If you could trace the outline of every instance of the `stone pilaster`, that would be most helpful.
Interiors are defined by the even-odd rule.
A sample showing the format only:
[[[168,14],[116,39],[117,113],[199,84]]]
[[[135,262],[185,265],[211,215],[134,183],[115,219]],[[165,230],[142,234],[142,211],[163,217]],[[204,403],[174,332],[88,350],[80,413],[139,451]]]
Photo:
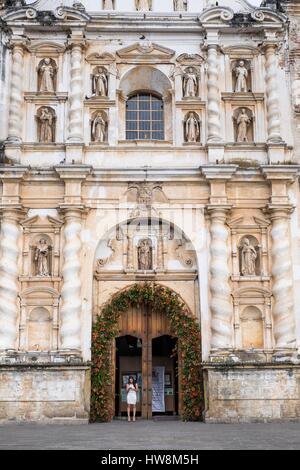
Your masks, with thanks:
[[[272,270],[273,286],[272,290],[274,298],[273,311],[274,331],[275,345],[276,349],[284,349],[295,348],[296,342],[293,291],[292,263],[291,254],[290,233],[289,229],[290,215],[293,210],[291,206],[274,206],[270,205],[269,210],[272,226],[271,234],[272,238]]]
[[[227,201],[227,197],[226,184],[232,177],[236,170],[234,165],[223,166],[215,165],[216,166],[203,167],[202,172],[210,184],[210,203],[207,207],[207,212],[210,218],[210,234],[211,238],[210,245],[210,291],[211,297],[210,301],[211,309],[211,353],[219,355],[225,354],[232,350],[233,346],[233,305],[231,297],[230,274],[229,261],[230,257],[229,236],[229,232],[226,223],[231,207]]]
[[[82,52],[84,44],[81,40],[77,40],[70,43],[71,53],[71,85],[70,94],[69,117],[69,133],[68,142],[73,143],[83,143],[83,91],[82,68],[82,62],[83,56]]]
[[[208,99],[207,103],[208,123],[208,143],[216,143],[222,141],[221,133],[220,110],[221,101],[220,94],[219,84],[220,76],[219,78],[218,51],[218,46],[215,44],[208,44],[207,48],[208,78]]]
[[[281,123],[279,102],[278,81],[277,83],[278,69],[278,65],[276,55],[276,42],[267,41],[264,46],[266,61],[266,98],[267,114],[268,136],[268,143],[282,143],[281,130]]]
[[[8,142],[15,143],[20,143],[22,140],[22,133],[23,111],[22,104],[23,106],[23,87],[24,65],[24,41],[12,41],[12,55],[11,80],[9,110],[8,127]]]
[[[61,292],[62,305],[60,315],[60,349],[74,353],[81,351],[81,311],[82,307],[81,290],[81,250],[82,246],[81,237],[83,208],[69,206],[61,209],[61,213],[64,217],[65,222],[64,231],[64,235],[65,241],[63,249],[63,266],[62,270],[63,280],[63,284]]]
[[[81,258],[82,244],[81,235],[83,220],[87,210],[81,203],[81,189],[82,183],[90,172],[90,168],[83,166],[64,166],[60,167],[56,167],[56,171],[65,184],[65,192],[64,203],[60,208],[60,213],[65,220],[64,230],[63,263],[62,271],[63,279],[63,283],[61,291],[61,297],[62,303],[60,311],[60,345],[59,349],[67,354],[81,354],[81,325],[82,301]]]
[[[212,351],[217,350],[227,350],[232,348],[233,334],[233,308],[231,298],[231,289],[229,283],[230,276],[229,263],[229,255],[228,240],[229,234],[226,225],[227,216],[230,208],[225,206],[209,206],[208,211],[211,223],[210,228],[211,239],[210,250],[211,261],[210,262],[210,281],[211,303],[211,345]]]
[[[289,186],[294,183],[297,176],[298,167],[276,166],[269,166],[261,168],[266,179],[270,182],[271,190],[271,203],[268,207],[268,211],[272,224],[271,232],[272,242],[272,290],[274,301],[272,310],[273,324],[273,329],[276,349],[281,350],[291,349],[296,347],[296,334],[293,287],[293,279],[291,251],[290,217],[294,209],[290,202],[288,190]]]

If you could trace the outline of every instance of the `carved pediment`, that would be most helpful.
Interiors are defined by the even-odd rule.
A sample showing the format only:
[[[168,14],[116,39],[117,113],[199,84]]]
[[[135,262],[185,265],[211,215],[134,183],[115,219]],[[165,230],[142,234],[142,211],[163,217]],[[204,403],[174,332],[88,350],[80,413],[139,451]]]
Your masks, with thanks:
[[[287,21],[287,17],[283,14],[275,11],[268,8],[259,8],[252,12],[251,15],[254,20],[260,23],[268,23],[280,25],[284,23]]]
[[[198,54],[190,54],[184,53],[186,54],[181,54],[181,55],[177,57],[176,61],[180,64],[185,66],[194,65],[201,65],[204,61],[205,59],[201,56]]]
[[[57,55],[64,52],[66,48],[66,45],[59,42],[54,41],[50,41],[36,40],[37,41],[32,41],[29,47],[28,48],[29,51],[34,52],[39,56]]]
[[[117,55],[122,59],[126,59],[126,61],[141,62],[146,63],[158,61],[169,61],[174,55],[176,52],[170,49],[151,42],[144,40],[124,48],[117,51]]]
[[[50,26],[55,23],[61,21],[74,21],[82,23],[90,20],[90,16],[84,11],[79,10],[74,8],[62,7],[60,6],[54,10],[39,10],[32,7],[27,8],[23,8],[16,10],[8,12],[3,18],[9,24],[16,21],[23,21],[25,20],[30,21],[35,21],[41,24]]]
[[[60,228],[63,224],[64,222],[58,218],[48,215],[44,217],[42,217],[38,215],[33,215],[35,216],[28,217],[22,221],[22,226],[25,228],[36,229],[34,228],[42,229],[53,228],[51,229]]]

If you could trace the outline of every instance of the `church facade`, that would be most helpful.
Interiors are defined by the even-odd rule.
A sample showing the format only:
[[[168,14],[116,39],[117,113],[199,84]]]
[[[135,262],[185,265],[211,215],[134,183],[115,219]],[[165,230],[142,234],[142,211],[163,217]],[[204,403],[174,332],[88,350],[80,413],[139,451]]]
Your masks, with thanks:
[[[136,285],[160,285],[178,297],[201,330],[201,355],[203,418],[206,422],[240,422],[300,419],[300,335],[299,164],[300,60],[299,33],[300,11],[296,1],[252,3],[245,0],[128,0],[36,1],[0,2],[1,51],[0,70],[1,142],[0,193],[0,420],[67,421],[90,420],[93,324],[114,297]],[[117,333],[111,342],[110,366],[113,414],[118,418],[127,411],[123,388],[131,374],[141,386],[137,412],[144,419],[157,414],[182,415],[182,395],[180,345],[165,314],[142,304],[133,306],[119,316]]]

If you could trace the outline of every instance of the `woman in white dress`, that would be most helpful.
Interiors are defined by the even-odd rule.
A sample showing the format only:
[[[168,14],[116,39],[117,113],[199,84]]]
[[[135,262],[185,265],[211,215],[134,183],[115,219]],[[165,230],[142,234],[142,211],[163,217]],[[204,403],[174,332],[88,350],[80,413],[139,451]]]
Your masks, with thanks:
[[[135,421],[136,413],[137,394],[138,390],[138,386],[135,382],[133,377],[131,375],[126,386],[127,398],[127,409],[128,419],[129,423],[131,421],[130,416],[131,410],[131,406],[133,409],[133,421]]]

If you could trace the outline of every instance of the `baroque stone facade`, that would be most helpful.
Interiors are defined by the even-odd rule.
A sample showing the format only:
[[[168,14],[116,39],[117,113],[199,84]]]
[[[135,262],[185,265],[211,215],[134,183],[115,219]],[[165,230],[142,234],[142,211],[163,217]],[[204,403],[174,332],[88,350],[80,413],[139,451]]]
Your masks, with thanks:
[[[212,423],[300,418],[300,310],[297,294],[299,286],[299,78],[298,70],[300,9],[296,2],[230,0],[144,1],[87,1],[39,1],[1,2],[0,74],[2,165],[0,171],[1,220],[0,246],[0,420],[89,420],[91,337],[92,322],[115,293],[137,282],[157,282],[178,293],[201,328],[205,397],[203,419]],[[159,364],[155,340],[170,335],[166,320],[152,314],[152,328],[142,341],[149,341],[148,360],[155,366],[171,367],[165,355]],[[123,317],[120,324],[120,338],[137,338],[136,351],[141,348],[142,310]],[[166,404],[171,413],[180,413],[180,385],[173,383],[167,373],[166,385],[170,379]],[[120,343],[112,344],[112,378],[119,398],[117,370],[123,366]],[[179,408],[170,398],[178,391]],[[116,414],[122,414],[122,403],[116,406]],[[149,360],[149,350],[156,351]]]

